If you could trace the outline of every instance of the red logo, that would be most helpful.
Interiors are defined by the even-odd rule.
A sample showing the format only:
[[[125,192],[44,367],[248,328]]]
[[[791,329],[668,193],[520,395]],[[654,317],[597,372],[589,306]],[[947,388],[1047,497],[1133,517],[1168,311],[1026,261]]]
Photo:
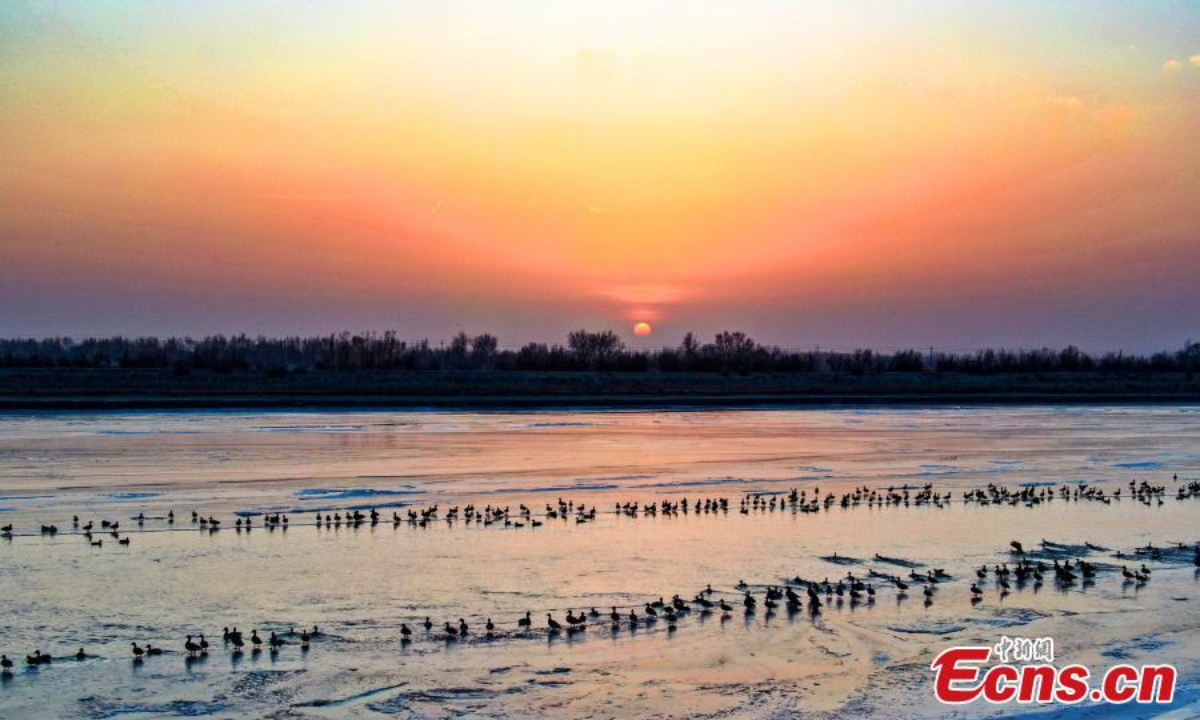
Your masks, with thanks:
[[[932,662],[931,669],[935,672],[934,693],[940,702],[948,704],[966,704],[981,699],[993,704],[1016,703],[1053,703],[1073,704],[1088,700],[1118,704],[1130,702],[1163,704],[1172,702],[1176,681],[1176,669],[1170,665],[1117,665],[1106,670],[1096,688],[1091,686],[1092,673],[1086,666],[1075,664],[1059,667],[1053,664],[1052,643],[1048,638],[1035,640],[1005,638],[995,647],[1000,663],[988,665],[995,651],[987,646],[961,646],[945,650]],[[1007,656],[1011,650],[1015,660],[1027,662],[1009,664]]]

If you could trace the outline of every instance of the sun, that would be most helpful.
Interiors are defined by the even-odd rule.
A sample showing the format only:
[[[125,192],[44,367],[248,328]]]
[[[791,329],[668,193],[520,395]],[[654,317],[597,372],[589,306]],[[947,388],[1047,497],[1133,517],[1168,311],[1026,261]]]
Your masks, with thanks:
[[[652,335],[652,328],[648,322],[639,322],[634,325],[633,329],[634,335],[641,337]]]

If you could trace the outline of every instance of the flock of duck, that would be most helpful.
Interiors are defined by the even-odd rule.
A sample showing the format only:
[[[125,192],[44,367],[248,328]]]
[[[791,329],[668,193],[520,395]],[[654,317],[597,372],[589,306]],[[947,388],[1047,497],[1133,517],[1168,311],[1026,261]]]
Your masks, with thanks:
[[[272,531],[302,524],[324,529],[376,526],[383,522],[425,528],[434,523],[536,528],[553,519],[585,524],[596,520],[598,507],[561,499],[538,513],[521,503],[514,512],[509,506],[453,506],[442,512],[438,505],[392,513],[387,521],[377,510],[316,511],[314,523],[293,523],[285,513],[262,514],[260,526]],[[876,554],[875,561],[911,567],[906,581],[897,574],[871,570],[865,579],[850,572],[836,582],[806,580],[798,576],[780,584],[760,585],[763,609],[769,618],[782,605],[790,614],[804,610],[816,616],[827,605],[873,603],[879,588],[890,587],[899,603],[917,586],[927,607],[933,603],[940,585],[954,578],[939,567],[918,573],[919,564]],[[677,595],[619,609],[614,605],[605,617],[595,608],[577,614],[570,608],[560,621],[547,611],[544,625],[535,626],[531,610],[515,622],[517,633],[576,634],[591,625],[606,624],[614,631],[665,624],[670,633],[686,615],[719,613],[724,621],[739,607],[748,616],[759,612],[759,599],[743,580],[729,593],[718,593],[710,585],[687,601]],[[1052,556],[1105,550],[1096,545],[1068,546],[1043,540],[1038,551],[1030,553],[1015,539],[1009,549],[1012,561],[977,568],[968,593],[972,604],[982,602],[989,579],[1001,598],[1030,584],[1036,592],[1048,579],[1064,592],[1079,584],[1090,586],[1100,570],[1116,570],[1116,566],[1100,566],[1082,558]],[[953,491],[938,492],[929,484],[919,487],[857,488],[839,494],[794,488],[785,494],[749,494],[739,500],[738,513],[746,515],[786,511],[804,513],[854,508],[950,507],[956,495]],[[1014,490],[992,484],[960,493],[964,505],[1031,507],[1056,501],[1114,503],[1126,498],[1147,506],[1162,505],[1169,496],[1177,500],[1200,499],[1200,481],[1180,484],[1172,494],[1162,485],[1130,481],[1127,486],[1110,490],[1086,484],[1055,488],[1027,486]],[[627,518],[697,514],[728,514],[732,508],[728,497],[617,503],[610,513]],[[255,628],[247,639],[235,628],[222,630],[222,645],[238,655],[248,644],[253,653],[265,648],[274,653],[294,642],[304,651],[322,632],[315,628],[260,636]],[[1162,548],[1149,545],[1129,553],[1117,552],[1123,584],[1139,588],[1149,582],[1152,572],[1143,559],[1162,560],[1164,552],[1183,553],[1187,547]],[[72,532],[99,548],[106,538],[120,545],[130,545],[129,529],[123,535],[120,521],[104,519],[83,524],[78,516],[72,517]],[[428,616],[417,625],[428,636],[456,642],[471,638],[471,629],[464,618],[435,624]],[[187,636],[181,647],[189,658],[208,655],[210,645],[203,633]],[[212,534],[224,527],[219,519],[192,511],[189,525]],[[131,642],[131,656],[136,663],[164,653],[163,648]],[[132,519],[138,532],[144,530],[147,520],[164,520],[169,529],[177,524],[174,510],[161,519],[139,514]],[[39,649],[25,657],[27,667],[50,665],[55,658]],[[232,525],[236,532],[250,532],[255,526],[253,513],[238,516]],[[488,640],[503,632],[487,617],[482,636]],[[401,643],[413,642],[415,631],[404,622],[399,629]],[[0,654],[0,673],[11,674],[15,662]],[[836,564],[852,564],[860,561],[835,555],[823,559]],[[0,537],[12,541],[14,532],[12,524],[0,527]],[[42,525],[39,534],[53,536],[60,533],[56,525]],[[1200,545],[1191,548],[1193,564],[1200,569]],[[81,661],[91,657],[81,647],[71,658]]]
[[[308,650],[311,640],[321,635],[320,627],[314,626],[311,630],[305,629],[297,633],[293,628],[281,635],[272,631],[266,640],[259,636],[257,630],[252,630],[249,640],[251,652],[257,653],[262,651],[264,644],[273,654],[292,641],[284,637],[295,638],[302,650]],[[204,634],[187,635],[182,647],[187,658],[194,659],[207,655],[210,645]],[[134,641],[130,643],[133,662],[140,664],[148,658],[162,655],[167,651],[148,642],[143,646]],[[239,630],[226,627],[223,631],[223,645],[231,648],[235,656],[241,654],[246,646],[247,640]],[[55,661],[54,657],[38,649],[26,656],[25,663],[28,668],[51,664]],[[10,674],[14,667],[14,661],[4,655],[0,655],[0,673]],[[80,662],[98,656],[88,655],[82,647],[69,658]]]
[[[676,594],[668,601],[662,598],[630,606],[612,606],[606,615],[594,607],[583,613],[569,608],[559,621],[552,611],[545,612],[545,623],[536,623],[530,610],[514,622],[516,636],[544,633],[551,638],[584,632],[589,626],[607,626],[613,633],[655,628],[660,621],[671,634],[688,615],[704,617],[717,613],[723,623],[739,610],[748,618],[762,611],[769,620],[782,608],[790,615],[805,611],[815,617],[821,614],[824,607],[874,605],[878,591],[886,586],[894,590],[897,604],[906,600],[910,589],[920,588],[925,608],[932,605],[941,585],[955,578],[941,567],[918,572],[922,563],[875,554],[874,562],[909,567],[907,581],[894,573],[871,570],[862,578],[849,571],[841,580],[810,580],[797,576],[775,584],[752,585],[740,580],[731,591],[715,591],[710,583],[689,601]],[[1090,586],[1101,571],[1116,571],[1116,565],[1098,564],[1073,555],[1108,550],[1095,544],[1068,545],[1042,540],[1037,549],[1028,551],[1017,539],[1009,544],[1007,561],[976,568],[969,590],[969,601],[973,606],[983,601],[989,579],[1001,599],[1030,585],[1035,592],[1048,580],[1064,593],[1079,584]],[[305,653],[322,632],[316,625],[310,629],[269,632],[265,638],[254,628],[248,638],[236,628],[223,627],[221,643],[236,658],[248,648],[256,655],[266,649],[274,657],[286,646],[295,644]],[[1124,587],[1142,587],[1150,581],[1152,571],[1144,561],[1180,560],[1190,551],[1192,564],[1200,570],[1200,542],[1191,546],[1160,547],[1149,544],[1129,552],[1117,551],[1112,557],[1122,561],[1120,572]],[[401,645],[410,645],[421,630],[426,638],[450,642],[468,641],[473,633],[465,618],[437,623],[427,616],[413,628],[406,622],[401,623],[398,632]],[[181,647],[188,660],[208,656],[210,645],[203,633],[187,635]],[[166,651],[148,642],[144,646],[130,642],[132,661],[139,664]],[[39,649],[26,656],[25,663],[30,668],[51,664],[55,658]],[[482,639],[489,640],[507,633],[488,617],[483,625]],[[821,558],[833,564],[860,564],[861,560],[835,555]],[[15,661],[0,654],[0,675],[11,675]],[[81,647],[70,659],[81,661],[93,658]]]
[[[316,511],[314,522],[292,522],[286,513],[239,513],[232,526],[237,533],[253,531],[256,517],[261,517],[261,527],[271,531],[302,525],[323,529],[374,527],[389,521],[394,529],[403,525],[426,528],[435,523],[493,526],[516,529],[541,527],[548,521],[573,519],[578,526],[597,520],[598,507],[559,498],[555,504],[546,503],[544,512],[535,512],[523,503],[514,510],[509,506],[454,505],[443,512],[438,505],[407,509],[403,515],[394,511],[387,520],[375,507],[365,513],[360,509]],[[923,486],[890,486],[884,489],[861,486],[839,494],[793,488],[785,494],[752,493],[741,498],[737,510],[742,515],[782,512],[809,513],[863,507],[871,508],[948,507],[955,501],[955,491],[936,492],[931,483]],[[1015,490],[993,484],[960,492],[964,505],[1009,507],[1018,506],[1032,507],[1056,501],[1071,502],[1094,502],[1110,505],[1125,498],[1147,506],[1162,505],[1169,496],[1179,501],[1200,498],[1200,480],[1181,484],[1170,494],[1165,485],[1153,485],[1144,480],[1111,490],[1090,484],[1064,485],[1058,488],[1023,486]],[[636,501],[615,503],[609,514],[630,518],[663,516],[729,514],[732,505],[727,497],[697,499],[663,500],[644,504]],[[121,535],[121,521],[104,519],[83,524],[78,516],[73,516],[71,530],[95,547],[103,547],[105,536],[123,546],[130,545],[129,534]],[[220,519],[192,511],[190,526],[214,534],[224,526]],[[168,530],[177,528],[173,509],[164,517],[147,517],[143,512],[132,518],[138,532],[144,530],[147,521],[165,521]],[[0,538],[11,541],[16,534],[11,524],[0,527]],[[41,525],[40,536],[55,536],[60,532],[56,525]]]

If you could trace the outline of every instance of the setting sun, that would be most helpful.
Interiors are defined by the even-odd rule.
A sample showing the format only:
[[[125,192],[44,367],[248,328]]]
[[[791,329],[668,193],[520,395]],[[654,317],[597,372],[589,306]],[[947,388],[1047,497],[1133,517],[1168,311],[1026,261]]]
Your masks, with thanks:
[[[638,322],[633,329],[635,335],[641,337],[652,335],[652,327],[646,322]]]

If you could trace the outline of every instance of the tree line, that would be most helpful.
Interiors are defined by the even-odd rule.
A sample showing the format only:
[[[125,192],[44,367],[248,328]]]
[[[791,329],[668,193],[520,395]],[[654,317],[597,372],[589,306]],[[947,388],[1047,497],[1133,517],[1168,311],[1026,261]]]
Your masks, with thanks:
[[[1200,343],[1188,341],[1182,349],[1143,355],[1119,353],[1089,354],[1076,347],[1030,350],[985,349],[962,353],[907,350],[880,352],[868,349],[849,351],[805,351],[760,344],[742,332],[724,331],[705,343],[689,332],[679,346],[648,350],[629,348],[614,332],[578,330],[569,334],[564,344],[529,343],[515,349],[501,348],[496,335],[459,333],[448,343],[412,342],[401,340],[394,331],[379,333],[343,333],[304,337],[229,336],[181,337],[31,338],[0,339],[0,368],[169,369],[179,374],[195,371],[229,372],[255,370],[277,373],[320,371],[386,370],[405,371],[564,371],[778,373],[827,372],[861,374],[928,371],[979,374],[1046,372],[1194,372],[1200,368]]]

